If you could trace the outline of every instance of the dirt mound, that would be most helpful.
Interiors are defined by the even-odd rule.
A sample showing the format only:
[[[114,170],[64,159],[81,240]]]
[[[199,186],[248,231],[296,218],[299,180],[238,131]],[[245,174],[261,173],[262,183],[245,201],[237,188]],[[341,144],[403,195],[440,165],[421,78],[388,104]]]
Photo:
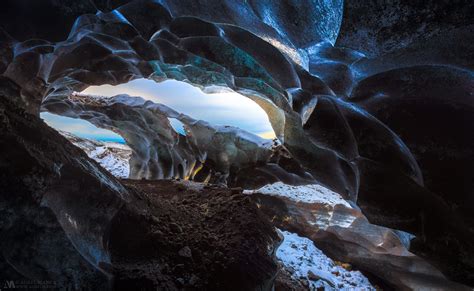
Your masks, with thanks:
[[[110,231],[112,262],[116,276],[114,288],[119,289],[127,289],[132,287],[170,289],[242,290],[265,289],[270,288],[277,271],[277,266],[273,259],[273,252],[279,239],[274,229],[262,215],[250,198],[240,193],[228,189],[204,187],[195,184],[172,181],[148,181],[124,180],[123,182],[136,197],[133,202],[125,206],[114,219]]]

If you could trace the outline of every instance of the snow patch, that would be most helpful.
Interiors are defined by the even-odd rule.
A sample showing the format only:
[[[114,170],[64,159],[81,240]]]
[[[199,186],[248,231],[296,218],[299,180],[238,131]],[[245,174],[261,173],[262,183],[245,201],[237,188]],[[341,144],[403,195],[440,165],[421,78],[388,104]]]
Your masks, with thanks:
[[[129,162],[132,151],[130,147],[124,144],[109,142],[104,142],[78,137],[68,132],[60,131],[59,132],[75,145],[83,150],[89,157],[97,162],[114,176],[120,178],[129,178]]]
[[[334,263],[334,261],[325,255],[322,251],[315,247],[314,243],[309,239],[287,231],[279,230],[284,239],[282,243],[278,249],[276,254],[277,258],[290,273],[293,279],[298,280],[302,279],[307,280],[311,291],[320,288],[324,288],[324,290],[376,290],[365,276],[358,271],[350,271]]]
[[[314,203],[327,204],[333,206],[339,204],[341,204],[349,208],[352,208],[348,202],[342,198],[342,196],[337,193],[330,190],[320,185],[314,184],[298,186],[294,186],[285,184],[281,182],[277,182],[275,183],[266,185],[259,189],[255,190],[245,190],[244,193],[247,194],[259,193],[269,195],[286,197],[297,202]]]
[[[99,163],[104,168],[114,175],[115,177],[122,178],[129,178],[129,157],[126,153],[124,154],[128,156],[128,160],[126,157],[124,159],[122,152],[127,151],[127,150],[131,151],[129,147],[122,144],[108,142],[96,148],[92,151],[87,153],[89,157],[93,159]]]

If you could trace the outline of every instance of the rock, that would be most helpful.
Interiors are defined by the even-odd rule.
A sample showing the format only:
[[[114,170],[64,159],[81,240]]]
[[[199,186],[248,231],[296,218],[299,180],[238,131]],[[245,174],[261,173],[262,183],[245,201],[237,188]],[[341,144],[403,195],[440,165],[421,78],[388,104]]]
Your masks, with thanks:
[[[187,258],[192,258],[192,254],[191,249],[187,246],[183,247],[183,248],[178,251],[180,252],[178,252],[180,256]]]
[[[181,233],[183,232],[181,226],[179,226],[179,225],[175,223],[171,223],[169,226],[172,231],[177,233]]]
[[[417,41],[424,41],[444,32],[449,33],[456,28],[471,24],[470,16],[474,8],[472,2],[466,1],[460,1],[455,3],[447,1],[430,1],[419,3],[404,1],[396,1],[389,5],[382,1],[373,1],[373,3],[353,2],[345,3],[342,25],[337,42],[337,46],[348,47],[360,51],[369,56],[376,56],[402,49]]]
[[[191,186],[188,191],[179,191],[176,186],[181,182],[166,180],[157,181],[123,180],[128,188],[137,191],[136,195],[143,199],[132,200],[115,218],[110,234],[111,238],[110,249],[114,255],[113,259],[115,283],[125,289],[137,284],[151,288],[168,288],[172,290],[190,285],[197,289],[235,288],[245,290],[257,288],[262,285],[271,286],[278,269],[268,250],[275,248],[278,238],[272,226],[263,218],[254,204],[246,199],[234,200],[234,195],[227,189],[203,189],[203,187]],[[160,218],[160,223],[150,225],[145,218],[151,215]],[[158,230],[164,234],[159,237],[146,234]],[[168,273],[160,269],[165,264],[173,267]],[[201,219],[208,213],[212,214],[210,219]],[[226,217],[225,222],[216,219],[220,216]],[[176,252],[176,245],[184,246]],[[173,196],[179,196],[179,200],[173,201]],[[207,209],[201,208],[202,204],[207,204]],[[181,283],[177,282],[178,277],[182,279]],[[226,228],[219,227],[224,223]],[[158,266],[156,260],[161,262]]]
[[[242,193],[243,189],[239,187],[234,187],[236,188],[232,188],[230,189],[233,194],[238,194]]]
[[[0,15],[2,19],[2,26],[10,35],[19,40],[36,39],[45,39],[55,41],[61,41],[67,38],[67,36],[77,17],[83,14],[89,13],[93,14],[97,11],[91,1],[82,0],[76,1],[60,1],[50,0],[35,3],[25,0],[15,1],[17,0],[6,0],[2,5],[2,11]]]
[[[318,276],[311,271],[308,271],[308,279],[314,281],[322,280],[320,279],[322,278]]]
[[[189,280],[188,283],[190,286],[194,286],[195,285],[199,282],[200,278],[197,276],[193,274]]]

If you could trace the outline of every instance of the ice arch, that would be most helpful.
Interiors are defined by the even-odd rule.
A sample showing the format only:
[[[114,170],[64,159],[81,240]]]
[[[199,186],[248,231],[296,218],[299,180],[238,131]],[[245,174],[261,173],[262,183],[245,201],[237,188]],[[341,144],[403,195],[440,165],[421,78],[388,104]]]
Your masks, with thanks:
[[[108,85],[96,86],[91,86],[80,93],[88,95],[95,95],[109,97],[122,94],[127,94],[131,96],[138,96],[151,101],[165,105],[179,112],[193,117],[194,119],[207,121],[211,124],[221,126],[233,126],[268,139],[272,139],[276,137],[267,115],[264,110],[251,100],[233,91],[223,87],[206,88],[206,92],[187,83],[173,80],[169,80],[158,83],[152,80],[146,79],[136,79],[129,82],[115,86]]]

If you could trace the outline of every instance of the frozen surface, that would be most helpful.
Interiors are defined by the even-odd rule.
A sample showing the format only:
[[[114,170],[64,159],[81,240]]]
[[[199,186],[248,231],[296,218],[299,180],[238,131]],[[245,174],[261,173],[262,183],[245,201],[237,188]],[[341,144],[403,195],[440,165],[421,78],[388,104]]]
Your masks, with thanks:
[[[75,145],[82,149],[88,156],[96,161],[104,168],[110,172],[110,173],[119,178],[129,178],[129,160],[132,153],[131,149],[127,145],[113,142],[102,142],[78,137],[68,132],[61,131],[59,132]]]
[[[129,178],[129,159],[131,154],[131,150],[128,146],[121,144],[117,143],[113,143],[107,142],[87,154],[93,159],[100,163],[102,167],[106,169],[115,176],[121,178]]]
[[[358,271],[350,271],[336,264],[320,250],[316,248],[313,242],[307,238],[298,236],[298,235],[290,232],[279,230],[284,237],[284,241],[278,249],[276,255],[278,259],[288,271],[292,274],[292,278],[299,279],[308,280],[309,286],[312,291],[322,287],[326,290],[375,290],[366,277]]]
[[[276,183],[263,186],[262,188],[255,190],[247,190],[243,192],[247,194],[258,193],[269,195],[288,197],[287,198],[295,201],[309,203],[319,203],[326,204],[334,206],[334,205],[341,204],[347,207],[351,208],[350,204],[345,200],[339,194],[328,189],[320,185],[314,184],[298,186],[294,186],[285,184],[281,182],[276,182]]]

